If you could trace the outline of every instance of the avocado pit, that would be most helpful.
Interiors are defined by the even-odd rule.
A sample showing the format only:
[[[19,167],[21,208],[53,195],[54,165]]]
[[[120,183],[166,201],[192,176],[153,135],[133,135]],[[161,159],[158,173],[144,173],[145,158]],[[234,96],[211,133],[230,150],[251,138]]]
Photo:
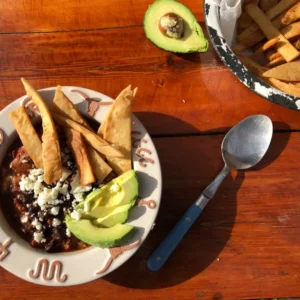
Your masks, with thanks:
[[[181,17],[174,13],[168,13],[164,15],[163,15],[159,21],[159,24],[158,24],[160,32],[164,34],[165,36],[176,39],[180,39],[183,35],[184,31],[184,27],[183,20]]]

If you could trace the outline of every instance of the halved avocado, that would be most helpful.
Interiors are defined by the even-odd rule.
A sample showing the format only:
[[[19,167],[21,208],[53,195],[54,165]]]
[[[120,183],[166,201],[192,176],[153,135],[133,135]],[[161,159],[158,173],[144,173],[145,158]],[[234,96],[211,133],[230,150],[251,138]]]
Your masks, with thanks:
[[[110,183],[98,190],[93,191],[90,195],[88,195],[85,201],[77,205],[76,209],[84,209],[84,202],[89,202],[89,211],[84,214],[81,218],[88,219],[96,219],[108,217],[113,215],[116,208],[127,205],[127,211],[133,206],[138,195],[138,182],[135,171],[131,170],[116,178],[110,182]]]
[[[144,27],[147,38],[151,40],[154,44],[163,49],[168,51],[181,53],[194,52],[205,52],[208,48],[208,42],[204,36],[201,28],[192,12],[184,5],[174,0],[157,0],[147,9],[144,19]]]
[[[117,224],[110,228],[100,228],[93,225],[90,220],[81,219],[77,221],[66,215],[66,224],[68,228],[77,238],[86,243],[101,248],[114,247],[123,245],[131,238],[134,233],[135,228],[133,226],[122,224]]]

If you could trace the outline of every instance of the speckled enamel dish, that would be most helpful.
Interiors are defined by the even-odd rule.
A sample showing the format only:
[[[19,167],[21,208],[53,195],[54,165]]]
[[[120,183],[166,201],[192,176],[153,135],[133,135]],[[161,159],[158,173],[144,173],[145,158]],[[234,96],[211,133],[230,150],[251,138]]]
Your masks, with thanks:
[[[234,54],[224,38],[222,33],[222,29],[220,26],[219,6],[212,0],[205,0],[204,3],[205,19],[208,32],[211,41],[216,51],[223,62],[235,75],[243,84],[256,93],[272,102],[285,107],[296,110],[300,110],[300,99],[296,97],[287,94],[272,87],[260,79],[252,73],[239,61],[238,57]]]
[[[140,199],[131,212],[127,223],[139,228],[130,242],[122,247],[106,249],[92,247],[80,251],[50,254],[33,248],[15,232],[8,224],[0,210],[0,266],[17,276],[33,283],[52,286],[64,286],[81,284],[101,277],[115,270],[133,255],[147,236],[152,228],[159,208],[162,185],[160,163],[153,143],[146,130],[137,118],[133,116],[132,137],[133,149],[132,153],[134,164],[134,168],[137,172],[140,185],[139,195]],[[113,100],[103,94],[87,89],[67,86],[63,88],[64,93],[72,100],[83,115],[92,117],[99,122],[103,120]],[[2,162],[8,148],[17,135],[8,114],[12,110],[25,103],[30,106],[24,95],[0,112],[0,162]],[[44,100],[51,105],[56,88],[48,88],[39,91]]]

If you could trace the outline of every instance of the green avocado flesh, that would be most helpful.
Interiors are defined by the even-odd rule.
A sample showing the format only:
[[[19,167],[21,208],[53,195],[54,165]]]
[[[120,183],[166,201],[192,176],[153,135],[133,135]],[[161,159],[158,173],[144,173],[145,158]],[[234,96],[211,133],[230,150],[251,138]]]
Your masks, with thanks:
[[[204,36],[201,28],[192,12],[184,5],[174,0],[157,0],[147,9],[144,19],[144,27],[147,38],[151,40],[154,44],[163,49],[168,51],[181,53],[196,52],[205,52],[208,48],[208,42]],[[162,17],[169,13],[175,14],[183,19],[184,27],[184,31],[182,37],[178,39],[168,37],[161,32],[159,28],[159,24]]]
[[[73,219],[69,216],[66,216],[66,224],[68,228],[77,238],[86,243],[98,247],[103,248],[120,246],[128,241],[131,237],[134,232],[134,227],[129,225],[121,224],[117,224],[110,228],[99,228],[93,225],[90,220],[80,219],[82,220],[77,221]]]
[[[86,210],[79,221],[75,220],[68,216],[66,218],[66,223],[69,230],[79,239],[89,244],[100,247],[112,247],[125,241],[123,238],[128,236],[130,232],[132,232],[134,227],[127,225],[121,225],[127,220],[130,210],[135,203],[138,193],[138,182],[135,170],[131,170],[113,180],[106,185],[90,193],[85,200],[77,205],[76,210]]]

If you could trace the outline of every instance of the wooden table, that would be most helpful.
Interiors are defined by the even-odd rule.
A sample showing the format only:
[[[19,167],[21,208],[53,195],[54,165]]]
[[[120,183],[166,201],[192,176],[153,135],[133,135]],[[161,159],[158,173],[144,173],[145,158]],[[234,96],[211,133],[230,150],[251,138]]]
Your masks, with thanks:
[[[23,75],[38,88],[60,85],[74,85],[94,89],[114,97],[130,83],[140,88],[134,108],[136,114],[146,126],[153,138],[160,156],[164,178],[162,204],[155,228],[135,256],[116,271],[102,279],[76,287],[54,288],[38,286],[25,282],[0,268],[0,299],[223,299],[290,297],[300,296],[300,175],[300,117],[299,113],[275,105],[254,94],[239,82],[218,58],[212,46],[204,54],[176,55],[159,49],[146,39],[142,24],[144,14],[151,0],[112,0],[108,1],[92,0],[87,1],[73,0],[32,1],[0,0],[0,109],[25,93],[19,79]],[[270,150],[262,163],[251,171],[234,173],[226,179],[213,200],[160,272],[154,273],[147,269],[146,261],[150,254],[184,212],[222,167],[220,145],[225,132],[239,120],[256,113],[266,114],[274,121],[275,132]],[[186,0],[182,1],[191,8],[204,28],[203,3],[199,0]]]

